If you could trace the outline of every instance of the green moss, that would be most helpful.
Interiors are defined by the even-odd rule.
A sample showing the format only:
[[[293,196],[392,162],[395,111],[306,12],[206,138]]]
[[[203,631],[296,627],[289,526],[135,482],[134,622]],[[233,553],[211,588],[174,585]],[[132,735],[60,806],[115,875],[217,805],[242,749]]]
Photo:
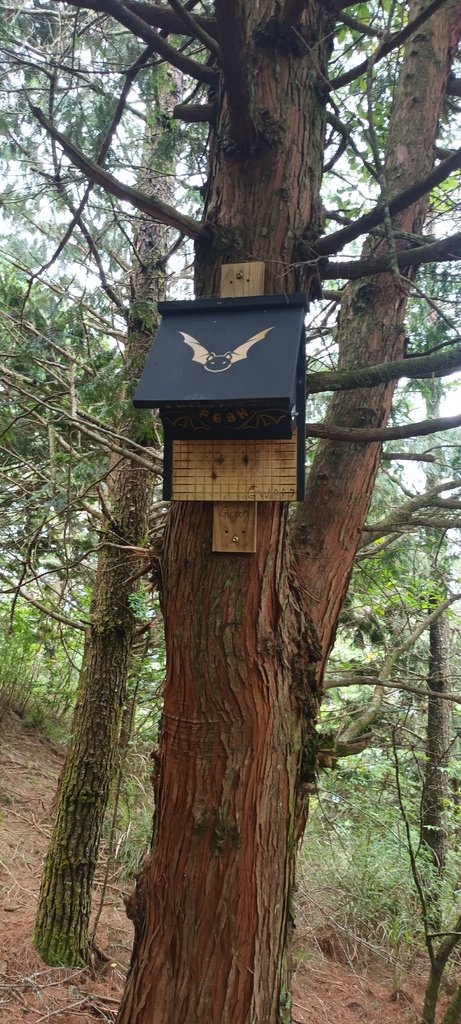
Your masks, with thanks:
[[[219,812],[215,823],[212,836],[212,847],[214,852],[218,854],[222,853],[226,844],[228,833],[227,826],[225,820]]]
[[[233,849],[238,849],[240,845],[240,834],[238,829],[234,826],[230,826],[220,811],[218,813],[215,820],[212,836],[212,849],[215,854],[219,855],[224,852],[225,848],[229,846]]]
[[[54,967],[81,967],[85,966],[85,960],[81,950],[78,948],[78,944],[72,941],[72,937],[67,931],[59,932],[53,930],[51,934],[42,935],[39,926],[35,930],[33,938],[34,946],[47,965]]]
[[[279,1024],[291,1024],[292,1017],[291,1019],[292,998],[290,993],[286,989],[282,988],[279,1001]]]
[[[148,331],[153,331],[157,321],[157,306],[151,302],[144,299],[138,299],[132,304],[131,311],[131,317],[133,324],[137,330],[141,332]]]

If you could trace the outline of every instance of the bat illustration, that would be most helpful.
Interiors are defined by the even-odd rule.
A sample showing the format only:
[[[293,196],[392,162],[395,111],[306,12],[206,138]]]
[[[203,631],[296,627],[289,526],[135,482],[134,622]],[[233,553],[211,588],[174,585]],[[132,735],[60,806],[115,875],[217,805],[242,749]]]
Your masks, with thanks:
[[[194,354],[191,360],[201,364],[208,372],[222,372],[228,369],[235,363],[246,358],[249,350],[255,343],[265,338],[269,331],[275,328],[271,327],[258,333],[231,351],[228,351],[223,354],[218,354],[209,351],[199,342],[191,336],[183,332],[179,332],[183,338],[184,342],[192,348]]]

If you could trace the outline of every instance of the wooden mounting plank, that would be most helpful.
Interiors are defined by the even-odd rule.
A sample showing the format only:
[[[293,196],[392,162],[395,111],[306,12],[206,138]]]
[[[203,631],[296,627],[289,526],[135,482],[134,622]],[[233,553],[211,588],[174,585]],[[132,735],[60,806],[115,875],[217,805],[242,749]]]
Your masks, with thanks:
[[[221,269],[221,278],[220,295],[225,298],[240,297],[264,294],[265,263],[260,261],[253,262],[228,264],[223,265]]]
[[[215,504],[213,510],[213,537],[212,550],[218,552],[256,552],[256,522],[257,514],[256,497],[250,500],[231,504]],[[257,459],[256,454],[247,452],[248,442],[243,446],[231,442],[233,455],[227,446],[230,442],[223,442],[220,447],[212,452],[212,457],[207,466],[205,486],[215,493],[218,488],[238,491],[244,475],[243,491],[247,488],[246,498],[248,499],[248,488],[251,484],[248,475],[248,468],[252,458],[253,474]],[[221,272],[220,293],[223,298],[239,297],[264,294],[265,263],[260,261],[222,265]],[[220,499],[212,497],[215,502]]]
[[[216,552],[237,553],[254,553],[256,549],[256,529],[257,507],[255,503],[241,502],[226,502],[224,503],[216,503],[213,508],[213,533],[212,550]]]

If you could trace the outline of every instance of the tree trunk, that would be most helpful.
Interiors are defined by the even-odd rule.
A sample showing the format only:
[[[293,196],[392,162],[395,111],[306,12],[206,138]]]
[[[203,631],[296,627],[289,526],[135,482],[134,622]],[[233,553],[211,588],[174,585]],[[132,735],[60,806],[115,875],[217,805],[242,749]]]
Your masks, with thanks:
[[[315,668],[319,687],[335,635],[340,612],[346,595],[363,524],[368,510],[381,454],[381,444],[325,442],[319,445],[307,481],[305,507],[294,516],[295,539],[301,573],[308,582],[306,604],[321,644],[322,656]],[[457,6],[454,2],[429,21],[406,47],[390,122],[384,173],[387,200],[431,171],[433,147],[449,69],[459,31]],[[339,369],[383,363],[404,357],[404,321],[409,289],[409,277],[388,273],[350,283],[343,291],[338,325]],[[391,383],[375,388],[339,393],[332,398],[326,418],[327,426],[384,426],[389,416],[395,384]],[[407,208],[393,223],[393,229],[417,233],[422,230],[426,206],[425,198]],[[309,766],[307,793],[316,758],[315,743],[308,739],[303,760]],[[372,235],[365,242],[364,255],[376,254],[389,243]],[[298,796],[300,831],[304,828],[307,806],[301,786]],[[365,713],[362,719],[364,732],[370,728],[370,717]],[[415,16],[424,4],[413,3],[410,16]]]
[[[284,979],[284,953],[291,922],[290,899],[295,841],[294,796],[301,739],[300,700],[309,660],[317,656],[317,648],[307,620],[303,621],[298,593],[290,583],[291,557],[287,536],[285,507],[275,502],[258,505],[258,550],[256,555],[232,556],[211,554],[211,505],[190,502],[172,504],[163,568],[167,669],[161,751],[161,779],[158,793],[153,849],[138,886],[138,942],[119,1017],[120,1024],[231,1024],[269,1024],[289,1017],[289,996]],[[218,293],[221,264],[255,257],[266,261],[266,292],[294,290],[294,271],[284,276],[285,265],[294,263],[295,236],[318,217],[325,111],[310,83],[320,88],[327,69],[331,16],[323,3],[310,4],[309,20],[318,40],[309,62],[299,55],[278,53],[279,85],[274,89],[274,41],[255,33],[256,23],[274,4],[248,5],[247,36],[258,106],[266,111],[267,136],[254,156],[244,160],[230,143],[226,106],[222,104],[213,151],[207,219],[226,231],[226,250],[198,252],[196,277],[201,294]]]
[[[151,488],[148,471],[125,461],[118,471],[114,487],[111,513],[113,525],[105,535],[100,553],[91,610],[91,625],[87,631],[74,723],[74,730],[61,781],[56,819],[44,867],[34,937],[35,946],[47,964],[72,965],[85,963],[87,955],[88,929],[93,879],[97,861],[102,826],[109,795],[116,755],[128,663],[135,623],[129,600],[136,587],[129,581],[136,573],[137,563],[118,546],[124,544],[141,545],[145,539]]]
[[[437,1006],[442,978],[450,957],[459,942],[461,931],[461,915],[453,922],[451,931],[443,938],[431,960],[431,968],[425,993],[422,1018],[422,1024],[434,1024],[436,1016]],[[457,1018],[455,1014],[459,1013],[461,986],[459,986],[455,992],[451,1002],[448,1007],[442,1024],[456,1024]]]
[[[140,954],[120,1019],[125,1021],[180,1022],[276,1021],[281,997],[281,962],[290,913],[291,855],[295,844],[293,795],[299,747],[299,716],[294,705],[291,686],[294,657],[292,636],[300,635],[290,591],[282,535],[284,512],[280,507],[258,522],[258,555],[246,559],[217,555],[210,566],[210,510],[197,506],[193,533],[190,529],[190,507],[179,503],[171,519],[164,566],[167,649],[170,653],[161,743],[161,783],[157,796],[154,847],[142,880],[146,899],[145,941],[149,943],[149,957]],[[202,580],[212,572],[214,587],[205,589]],[[269,547],[274,560],[267,564]]]
[[[427,685],[429,693],[426,732],[426,755],[421,810],[421,836],[432,861],[434,872],[433,885],[428,887],[427,902],[431,931],[440,928],[440,881],[444,873],[447,851],[447,843],[444,819],[449,793],[449,781],[446,771],[450,761],[452,722],[452,710],[450,704],[438,696],[449,690],[451,631],[448,615],[442,615],[429,626],[429,656]],[[426,408],[428,416],[436,416],[440,414],[441,383],[432,380],[426,394]],[[438,577],[443,570],[443,555],[438,537],[434,537],[434,570]],[[428,489],[440,482],[440,470],[429,466],[426,473]],[[449,572],[446,568],[443,579],[444,589],[448,589]],[[437,596],[431,603],[437,604]]]
[[[435,696],[429,696],[427,722],[425,776],[422,804],[422,838],[430,854],[435,869],[439,877],[443,875],[446,859],[446,838],[443,820],[449,793],[449,785],[446,770],[449,763],[449,757],[451,733],[451,711],[449,703],[438,696],[449,690],[450,634],[450,624],[446,616],[441,616],[430,625],[430,642],[428,688]],[[434,926],[438,927],[438,915],[436,912],[433,921]]]
[[[286,949],[290,933],[294,856],[303,821],[303,802],[296,806],[297,793],[312,779],[315,722],[321,678],[315,667],[321,653],[323,664],[330,649],[379,462],[380,446],[321,445],[309,483],[305,509],[297,518],[294,553],[284,507],[274,503],[259,504],[257,554],[241,556],[211,555],[211,508],[206,504],[173,503],[165,550],[164,567],[167,675],[153,848],[138,883],[135,948],[117,1024],[280,1024],[291,1020]],[[251,70],[257,108],[264,111],[262,147],[245,159],[229,131],[226,101],[221,104],[213,152],[207,212],[209,224],[225,231],[225,245],[198,249],[196,278],[202,294],[218,292],[220,263],[256,258],[267,261],[267,291],[292,291],[296,285],[296,236],[318,232],[326,76],[333,5],[311,2],[301,27],[309,41],[309,61],[304,50],[294,54],[263,16],[271,14],[275,5],[267,0],[258,4],[243,3],[246,61]],[[374,281],[366,285],[373,304],[354,349],[355,321],[366,308],[364,299],[351,292],[344,308],[341,364],[384,361],[401,355],[403,343],[401,324],[406,296],[387,274],[383,289]],[[432,165],[432,147],[448,65],[449,36],[445,10],[412,46],[430,62],[417,131],[425,145],[398,169],[417,181]],[[369,391],[358,409],[357,394],[334,400],[331,418],[338,423],[386,423],[392,396],[392,386]],[[420,203],[402,222],[416,226],[422,207]],[[346,328],[353,355],[346,354]]]
[[[442,1019],[441,1024],[459,1024],[461,1017],[461,983],[457,988],[448,1006]]]
[[[128,548],[147,546],[147,531],[154,481],[153,474],[125,458],[111,469],[110,519],[102,535],[90,615],[91,621],[85,640],[82,669],[73,724],[73,733],[60,784],[56,820],[44,867],[34,934],[35,947],[48,964],[78,965],[86,962],[92,889],[103,824],[115,768],[129,662],[136,626],[130,599],[139,587],[139,573],[142,563]],[[166,229],[143,217],[136,237],[139,265],[132,275],[132,301],[125,353],[126,394],[119,397],[129,410],[129,400],[150,347],[156,314],[155,301],[163,296]],[[130,412],[122,417],[117,427],[140,444],[153,444],[150,414],[140,416]],[[141,183],[146,191],[152,186],[150,170]],[[151,146],[150,160],[155,139],[152,135],[145,146]]]

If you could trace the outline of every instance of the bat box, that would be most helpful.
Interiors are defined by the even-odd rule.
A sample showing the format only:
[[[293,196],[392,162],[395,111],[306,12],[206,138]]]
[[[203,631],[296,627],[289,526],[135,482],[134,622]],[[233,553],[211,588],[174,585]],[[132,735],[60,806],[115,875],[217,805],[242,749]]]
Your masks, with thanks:
[[[264,296],[167,302],[159,305],[162,319],[134,397],[134,405],[139,408],[158,407],[163,424],[165,445],[164,480],[164,498],[177,500],[246,501],[302,500],[304,493],[305,405],[305,357],[304,326],[306,299],[303,294],[284,296]]]

